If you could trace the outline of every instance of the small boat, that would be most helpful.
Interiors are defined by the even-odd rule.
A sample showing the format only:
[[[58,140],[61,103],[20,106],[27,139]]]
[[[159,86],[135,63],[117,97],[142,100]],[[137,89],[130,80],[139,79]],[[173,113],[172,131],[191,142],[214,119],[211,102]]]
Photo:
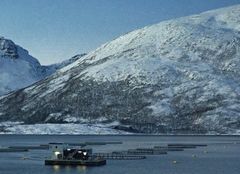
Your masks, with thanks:
[[[102,158],[98,157],[92,155],[92,149],[75,148],[77,147],[72,148],[66,144],[59,143],[49,144],[49,148],[52,152],[52,155],[50,159],[46,159],[45,161],[45,165],[71,165],[78,166],[76,165],[87,166],[97,166],[106,165],[106,160]]]

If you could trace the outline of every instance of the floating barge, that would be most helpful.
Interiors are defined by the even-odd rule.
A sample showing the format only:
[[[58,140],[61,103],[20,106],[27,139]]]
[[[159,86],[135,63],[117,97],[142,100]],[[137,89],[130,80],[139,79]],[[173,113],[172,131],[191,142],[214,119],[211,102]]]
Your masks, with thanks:
[[[56,159],[47,159],[49,160],[45,160],[45,165],[72,165],[76,166],[80,165],[81,166],[97,166],[106,165],[106,160],[104,159],[99,159],[83,160],[75,160],[77,159],[70,160],[64,159],[66,160]]]
[[[51,143],[53,144],[49,144],[49,147],[52,152],[52,155],[50,159],[46,159],[45,161],[45,165],[71,165],[78,166],[76,165],[83,166],[99,166],[104,165],[106,164],[106,160],[102,158],[92,156],[92,149],[75,148],[77,147],[71,148],[69,145],[61,143]]]

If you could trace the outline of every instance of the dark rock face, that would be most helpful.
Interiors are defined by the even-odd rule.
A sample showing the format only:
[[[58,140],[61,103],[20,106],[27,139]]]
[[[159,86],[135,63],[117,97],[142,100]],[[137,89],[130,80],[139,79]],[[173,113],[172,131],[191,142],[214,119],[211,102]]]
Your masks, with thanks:
[[[17,47],[11,40],[6,39],[2,37],[0,37],[0,49],[1,51],[3,56],[6,56],[14,59],[18,58]]]
[[[90,123],[99,122],[110,122],[117,121],[121,124],[112,128],[135,132],[154,133],[193,133],[204,134],[208,133],[227,134],[239,133],[240,127],[240,73],[239,69],[240,63],[240,23],[236,22],[240,19],[239,12],[240,6],[227,8],[175,20],[167,21],[132,32],[104,45],[49,77],[27,88],[0,98],[0,121],[23,121],[27,123],[63,123],[68,122],[69,118],[74,118],[76,122],[86,122]]]

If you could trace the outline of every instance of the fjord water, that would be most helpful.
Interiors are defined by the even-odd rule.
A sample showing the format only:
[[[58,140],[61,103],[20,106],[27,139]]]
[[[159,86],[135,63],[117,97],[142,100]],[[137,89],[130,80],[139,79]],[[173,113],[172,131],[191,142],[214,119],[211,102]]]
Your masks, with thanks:
[[[75,143],[90,141],[122,141],[124,144],[118,144],[102,146],[92,146],[95,153],[96,152],[110,152],[116,150],[126,150],[131,148],[148,147],[152,147],[155,145],[165,145],[168,143],[203,143],[209,145],[206,147],[199,147],[195,149],[187,149],[182,152],[170,152],[166,155],[152,156],[147,156],[147,159],[141,160],[133,160],[127,161],[123,160],[115,161],[108,160],[107,165],[99,167],[72,167],[68,166],[64,167],[56,166],[44,166],[44,159],[49,155],[49,151],[43,150],[32,150],[28,152],[20,153],[0,153],[0,174],[68,174],[77,174],[81,173],[90,174],[169,174],[240,174],[240,136],[137,136],[133,135],[127,136],[88,136],[54,135],[50,136],[44,135],[0,135],[0,146],[23,145],[34,145],[45,144],[51,142],[77,142]]]

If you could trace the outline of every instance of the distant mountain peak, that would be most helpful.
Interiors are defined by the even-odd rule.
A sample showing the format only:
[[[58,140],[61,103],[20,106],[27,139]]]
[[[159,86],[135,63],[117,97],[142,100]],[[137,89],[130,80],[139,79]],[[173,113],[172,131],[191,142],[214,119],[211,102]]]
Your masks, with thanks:
[[[7,39],[3,37],[0,37],[0,96],[7,93],[23,88],[32,84],[54,73],[59,69],[72,63],[76,60],[82,56],[80,55],[76,56],[69,60],[63,61],[62,63],[58,63],[53,65],[46,66],[42,66],[37,59],[29,55],[28,51],[17,45],[11,40]]]

